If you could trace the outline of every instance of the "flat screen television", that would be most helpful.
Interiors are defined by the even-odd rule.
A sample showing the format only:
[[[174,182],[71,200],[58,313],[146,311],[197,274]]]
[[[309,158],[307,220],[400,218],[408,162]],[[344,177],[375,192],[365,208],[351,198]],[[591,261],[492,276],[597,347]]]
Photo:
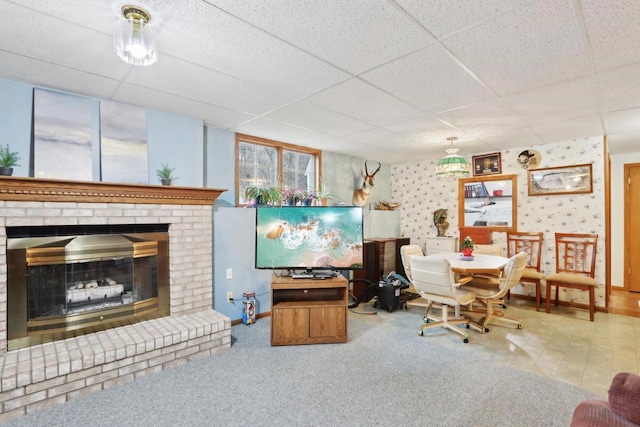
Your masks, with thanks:
[[[255,267],[259,269],[316,270],[347,270],[363,268],[363,213],[361,207],[338,206],[324,207],[319,206],[301,207],[266,207],[256,207],[256,224]]]

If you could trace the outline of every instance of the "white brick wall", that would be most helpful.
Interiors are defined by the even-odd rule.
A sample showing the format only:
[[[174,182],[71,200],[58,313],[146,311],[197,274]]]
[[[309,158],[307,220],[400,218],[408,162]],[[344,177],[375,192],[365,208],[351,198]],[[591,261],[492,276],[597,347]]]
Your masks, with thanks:
[[[212,207],[197,205],[49,202],[22,202],[0,201],[0,364],[2,374],[0,384],[0,422],[123,383],[212,353],[230,347],[230,319],[212,310],[212,270],[213,266]],[[169,223],[170,279],[170,318],[162,318],[110,330],[7,352],[7,338],[6,323],[7,307],[6,226],[76,225],[81,224],[127,224]]]
[[[82,225],[165,223],[169,223],[170,273],[170,310],[172,315],[188,314],[212,308],[212,267],[213,263],[212,218],[212,207],[200,205],[172,205],[150,204],[51,202],[22,202],[0,201],[0,319],[6,319],[6,233],[5,226]],[[2,320],[0,324],[0,353],[6,351],[6,321]]]

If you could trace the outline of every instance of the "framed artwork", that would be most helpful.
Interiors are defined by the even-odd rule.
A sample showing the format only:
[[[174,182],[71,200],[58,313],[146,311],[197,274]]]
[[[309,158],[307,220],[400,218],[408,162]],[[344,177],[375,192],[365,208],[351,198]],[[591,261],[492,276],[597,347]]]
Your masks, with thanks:
[[[593,193],[592,164],[577,165],[554,167],[531,170],[528,170],[528,195],[533,196],[555,194],[568,194]]]
[[[92,139],[92,99],[59,92],[35,88],[34,93],[33,122],[34,144],[34,177],[88,181],[93,180]]]
[[[496,153],[487,154],[472,157],[473,176],[480,176],[497,174],[501,174],[501,156],[500,151]]]
[[[100,144],[101,150],[101,181],[106,182],[116,182],[142,184],[149,184],[148,169],[148,158],[146,114],[144,109],[125,104],[108,101],[100,101],[100,114],[101,136]]]

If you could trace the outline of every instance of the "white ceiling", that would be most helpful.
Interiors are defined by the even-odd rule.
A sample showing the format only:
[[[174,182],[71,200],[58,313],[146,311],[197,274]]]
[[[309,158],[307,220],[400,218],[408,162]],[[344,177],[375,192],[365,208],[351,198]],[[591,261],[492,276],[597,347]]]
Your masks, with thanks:
[[[638,151],[640,138],[640,0],[228,0],[136,1],[92,0],[0,0],[0,77],[202,119],[210,126],[392,164],[442,157],[449,136],[457,136],[461,154],[467,156],[511,148],[566,141],[579,141],[607,134],[612,154]],[[113,26],[123,4],[145,6],[157,28],[159,61],[146,68],[124,64],[113,51]]]

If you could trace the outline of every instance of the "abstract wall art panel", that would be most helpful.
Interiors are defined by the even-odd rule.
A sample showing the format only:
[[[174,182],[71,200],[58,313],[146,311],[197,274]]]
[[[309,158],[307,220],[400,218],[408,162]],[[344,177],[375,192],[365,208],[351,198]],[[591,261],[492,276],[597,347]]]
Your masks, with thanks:
[[[92,99],[36,88],[34,92],[34,177],[90,181],[92,177]]]
[[[125,104],[106,101],[101,101],[100,106],[101,144],[101,181],[106,182],[114,182],[144,184],[149,183],[148,170],[147,141],[146,114],[145,110]]]

